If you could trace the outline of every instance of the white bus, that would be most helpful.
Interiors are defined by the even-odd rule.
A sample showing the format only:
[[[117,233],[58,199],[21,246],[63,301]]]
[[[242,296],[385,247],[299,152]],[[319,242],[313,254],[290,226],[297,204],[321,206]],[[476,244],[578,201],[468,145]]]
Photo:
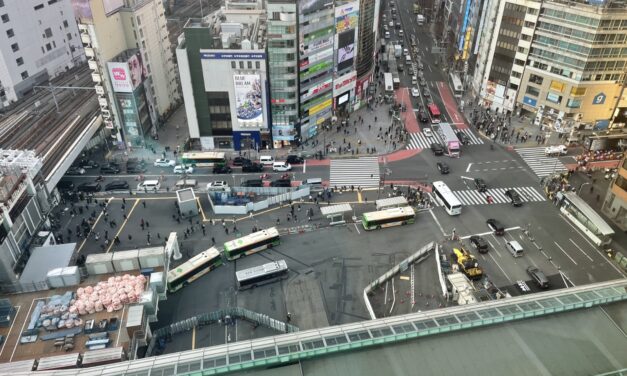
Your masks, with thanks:
[[[381,229],[382,228],[408,224],[414,223],[415,219],[415,211],[409,206],[401,207],[386,209],[379,211],[364,213],[362,217],[362,223],[365,230]]]
[[[392,95],[394,92],[393,82],[393,78],[392,73],[384,73],[384,81],[385,93],[388,95]]]
[[[222,257],[220,253],[215,247],[212,247],[207,250],[193,257],[184,263],[168,271],[167,280],[167,286],[170,293],[174,292],[178,290],[218,267],[223,263]]]
[[[239,290],[242,290],[259,286],[277,281],[288,277],[289,271],[285,260],[277,260],[279,261],[272,262],[236,272],[236,278]]]
[[[433,183],[433,192],[437,200],[442,203],[446,211],[450,215],[457,215],[461,214],[462,206],[461,202],[456,197],[445,183],[441,181],[437,181]]]
[[[455,97],[461,99],[463,95],[463,87],[460,79],[457,73],[452,72],[449,74],[452,90],[453,88],[453,93]]]
[[[224,243],[224,251],[227,259],[234,260],[244,255],[249,255],[273,246],[280,244],[280,238],[278,230],[274,227],[256,232],[237,239],[232,240]]]
[[[189,166],[198,167],[214,167],[217,165],[225,165],[226,163],[225,152],[189,152],[187,153],[183,153],[181,157],[181,164]]]

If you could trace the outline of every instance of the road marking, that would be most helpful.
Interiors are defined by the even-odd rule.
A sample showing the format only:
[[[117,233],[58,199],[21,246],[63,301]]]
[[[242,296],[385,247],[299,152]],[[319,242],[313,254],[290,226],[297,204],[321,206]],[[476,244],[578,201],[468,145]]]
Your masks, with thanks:
[[[361,234],[358,228],[357,223],[354,223],[355,228],[359,235],[360,234]]]
[[[560,212],[559,214],[567,224],[573,228],[588,244],[595,249],[597,249],[595,245],[588,240],[587,236],[584,234],[576,227]]]
[[[115,346],[117,347],[119,345],[121,329],[122,329],[122,325],[119,325],[119,328],[117,334],[116,342]],[[126,305],[123,306],[123,311],[121,315],[121,317],[124,317],[125,309],[126,309]]]
[[[109,247],[107,249],[106,253],[109,253],[115,243],[115,237],[118,237],[127,223],[132,214],[134,210],[141,200],[142,199],[136,199],[135,203],[132,207],[127,216],[127,218],[122,224],[113,239],[110,243]]]
[[[306,173],[306,159],[303,164],[303,173]]]
[[[563,279],[567,280],[571,285],[572,283],[572,287],[574,287],[577,285],[572,282],[572,281],[564,272],[560,270],[559,272]],[[566,283],[566,288],[569,288],[570,286],[569,287]]]
[[[573,245],[583,253],[590,261],[594,261],[583,249],[570,238],[569,239]]]
[[[2,354],[6,345],[6,343],[7,343],[16,320],[14,319],[13,319],[9,330],[2,346],[0,349],[0,355]],[[13,318],[17,317],[21,308],[21,306],[16,306],[17,309],[15,314]],[[18,341],[19,343],[19,338]]]
[[[494,251],[495,252],[496,252],[498,256],[502,258],[502,256],[500,252],[498,251],[497,247],[493,247],[495,246],[487,239],[486,240],[491,247]],[[497,243],[500,247],[500,243],[497,242]]]
[[[569,255],[566,252],[558,243],[554,241],[554,243],[568,258],[576,265],[578,265],[576,261]]]
[[[469,163],[467,168],[466,171],[466,172],[470,172],[470,169],[473,164],[474,163]]]
[[[493,256],[492,257],[491,253],[487,253],[501,271],[503,273],[510,283],[514,283],[508,275],[503,269]]]
[[[90,230],[90,234],[95,229],[100,219],[104,214],[104,213],[105,212],[101,211]],[[89,233],[86,238],[81,242],[81,244],[76,252],[78,255],[82,249],[89,238],[89,234],[90,235]],[[107,202],[107,206],[113,199],[113,197],[110,197]]]
[[[197,200],[197,204],[199,208],[204,222],[208,221],[207,217],[206,216],[202,207],[202,205],[200,201],[200,197],[197,197],[196,200]]]
[[[447,235],[446,234],[437,218],[433,212],[433,209],[430,209],[429,211],[434,220],[441,231],[443,235]]]
[[[358,202],[361,203],[362,203],[362,195],[360,191],[358,191],[357,194]]]
[[[25,319],[21,329],[20,332],[20,337],[24,330],[26,323],[30,321],[30,314],[32,310],[35,301],[38,300],[43,300],[41,299],[33,299],[26,315],[26,319]],[[17,347],[19,343],[19,337],[14,347],[14,349],[11,356],[9,360],[9,362],[11,362],[16,351]],[[8,338],[8,335],[5,340],[5,342]],[[17,317],[17,316],[18,315],[14,316]]]
[[[196,341],[196,326],[193,327],[192,336],[192,340],[191,349],[193,350],[195,349]]]

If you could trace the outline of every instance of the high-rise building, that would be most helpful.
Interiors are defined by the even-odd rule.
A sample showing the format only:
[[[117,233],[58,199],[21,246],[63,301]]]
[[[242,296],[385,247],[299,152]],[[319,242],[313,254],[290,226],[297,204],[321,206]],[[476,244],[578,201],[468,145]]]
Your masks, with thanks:
[[[627,62],[627,50],[623,47],[627,41],[627,6],[622,2],[605,1],[601,2],[567,1],[488,0],[480,24],[478,47],[479,56],[472,84],[474,93],[479,94],[479,104],[504,112],[539,112],[539,122],[558,130],[585,125],[598,130],[607,128],[612,117],[625,79],[625,66]]]
[[[603,213],[613,220],[614,223],[624,231],[627,231],[627,153],[625,153],[624,158],[620,161],[616,177],[609,186],[606,195],[602,208]]]
[[[277,148],[290,145],[298,138],[299,101],[298,78],[298,58],[297,9],[296,0],[267,0],[266,4],[268,33],[268,44],[267,48],[268,56],[268,74],[270,90],[270,105],[273,146]]]
[[[201,19],[190,19],[185,26],[176,51],[190,136],[202,149],[231,148],[238,150],[258,149],[271,147],[271,139],[269,131],[268,94],[268,87],[266,59],[266,38],[267,34],[266,13],[263,9],[235,9],[221,9]]]
[[[74,19],[70,0],[50,1],[0,1],[0,17],[4,33],[0,39],[0,108],[7,106],[12,102],[16,101],[35,86],[44,82],[71,68],[76,64],[85,61],[83,50],[76,23]]]
[[[380,0],[359,0],[359,20],[357,50],[356,69],[357,79],[355,95],[359,101],[366,98],[367,90],[373,80],[376,58],[376,50],[378,34],[378,27]]]
[[[149,134],[155,134],[162,116],[171,109],[181,99],[176,80],[176,73],[169,42],[162,0],[73,0],[73,6],[90,68],[94,79],[105,126],[114,130],[114,134],[119,142],[125,141],[126,146],[145,146],[145,137]]]

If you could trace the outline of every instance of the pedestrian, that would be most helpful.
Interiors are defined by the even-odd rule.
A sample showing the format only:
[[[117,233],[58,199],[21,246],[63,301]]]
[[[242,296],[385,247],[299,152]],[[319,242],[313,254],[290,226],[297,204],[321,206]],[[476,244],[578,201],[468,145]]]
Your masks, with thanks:
[[[126,221],[127,220],[127,216],[125,212],[123,215],[124,220]]]
[[[119,236],[115,236],[114,241],[115,244],[120,244],[121,240],[120,242]]]
[[[212,244],[215,245],[215,238],[213,237],[211,237]]]
[[[122,201],[123,205],[127,204],[126,203],[126,201],[124,197],[123,196]]]
[[[229,231],[227,227],[224,227],[226,235],[227,234],[228,236],[229,232]]]
[[[148,229],[149,226],[149,222],[147,221],[146,220],[145,224]]]
[[[132,240],[132,236],[130,233],[128,236],[128,240],[131,241]]]
[[[142,231],[146,230],[145,229],[145,227],[144,223],[141,223],[140,226]]]
[[[142,202],[143,207],[146,208],[146,202],[144,199]]]
[[[143,218],[141,218],[140,221],[141,226],[142,226],[143,228],[145,223]]]
[[[201,225],[201,226],[203,234],[203,236],[206,236],[206,228],[204,224]]]

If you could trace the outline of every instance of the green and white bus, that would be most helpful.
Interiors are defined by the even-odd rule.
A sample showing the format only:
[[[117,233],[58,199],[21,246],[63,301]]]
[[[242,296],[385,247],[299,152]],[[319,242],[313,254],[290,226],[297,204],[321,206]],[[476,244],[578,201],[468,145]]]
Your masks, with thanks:
[[[225,152],[189,152],[187,153],[183,153],[181,157],[181,164],[188,166],[199,167],[214,167],[218,165],[225,165],[226,163]]]
[[[274,227],[259,231],[240,238],[229,241],[224,244],[224,252],[228,260],[233,260],[242,256],[249,255],[271,247],[280,244],[280,238],[278,230]]]
[[[415,212],[411,207],[408,206],[404,207],[400,207],[387,209],[379,211],[364,213],[362,217],[362,223],[365,230],[381,229],[382,228],[414,223],[415,219]]]
[[[168,291],[172,293],[186,286],[197,279],[223,264],[222,256],[219,250],[214,247],[212,247],[207,250],[193,257],[177,267],[170,270],[167,277],[167,283]]]

